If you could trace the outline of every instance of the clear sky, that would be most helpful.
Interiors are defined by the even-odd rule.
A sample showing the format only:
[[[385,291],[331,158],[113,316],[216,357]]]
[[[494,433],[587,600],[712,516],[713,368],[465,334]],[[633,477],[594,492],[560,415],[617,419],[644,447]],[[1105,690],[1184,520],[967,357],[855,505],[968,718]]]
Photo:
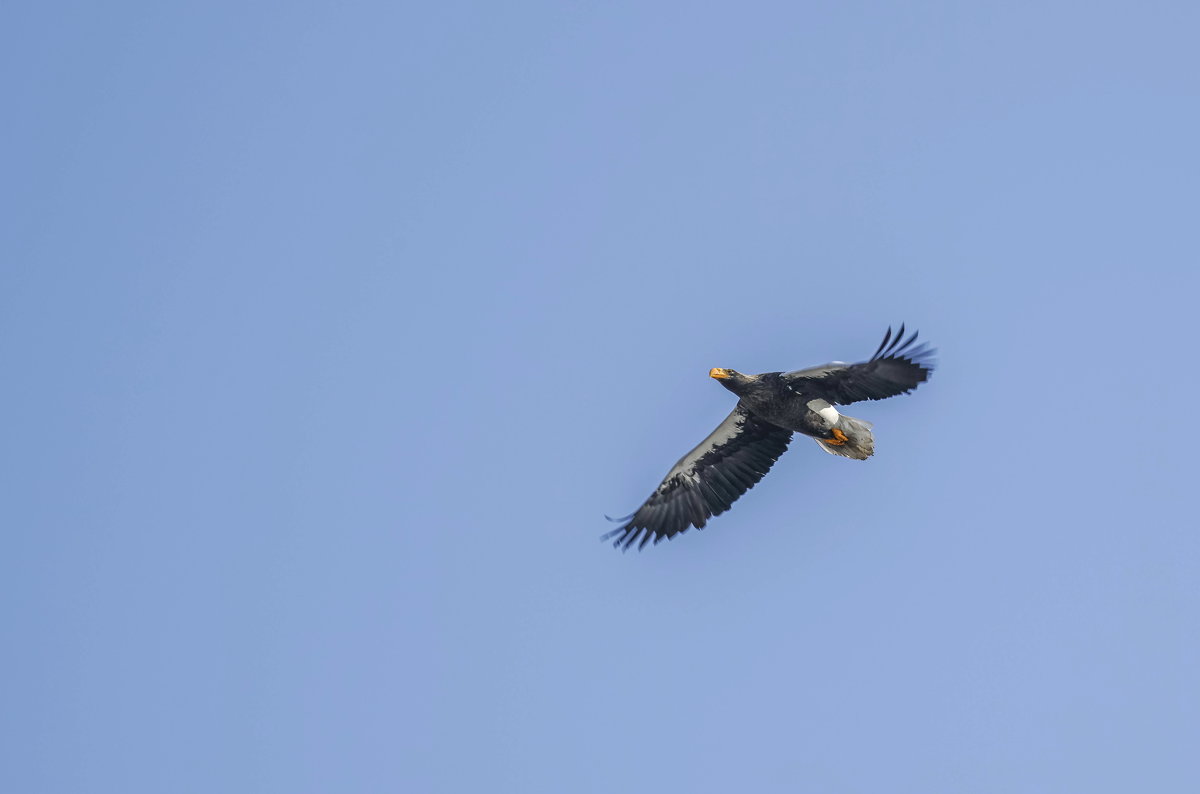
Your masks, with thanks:
[[[8,3],[0,14],[0,405],[0,637],[0,790],[7,792],[831,792],[1185,792],[1200,781],[1200,529],[1196,520],[1195,315],[1200,257],[1200,5],[1182,2],[1041,2]],[[639,553],[620,554],[597,539],[731,409],[731,395],[706,376],[712,366],[758,372],[862,358],[901,320],[940,347],[938,372],[913,395],[848,410],[875,423],[878,454],[866,464],[832,457],[799,438],[769,476],[709,527]]]

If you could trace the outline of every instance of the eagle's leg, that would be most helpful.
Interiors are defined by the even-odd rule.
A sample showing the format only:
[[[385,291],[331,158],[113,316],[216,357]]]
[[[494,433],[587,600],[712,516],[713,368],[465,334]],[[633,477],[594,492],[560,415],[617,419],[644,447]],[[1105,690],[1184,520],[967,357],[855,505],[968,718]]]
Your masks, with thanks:
[[[823,440],[824,443],[836,446],[844,445],[848,439],[846,435],[838,428],[833,428],[831,431],[834,437],[833,439]]]

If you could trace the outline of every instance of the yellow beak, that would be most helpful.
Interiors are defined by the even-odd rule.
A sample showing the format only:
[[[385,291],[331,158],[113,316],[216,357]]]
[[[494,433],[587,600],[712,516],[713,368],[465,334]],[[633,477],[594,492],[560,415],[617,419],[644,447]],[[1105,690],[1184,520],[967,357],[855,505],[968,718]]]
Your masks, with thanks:
[[[712,368],[709,373],[710,377],[717,379],[727,379],[731,377],[729,370],[721,368]]]

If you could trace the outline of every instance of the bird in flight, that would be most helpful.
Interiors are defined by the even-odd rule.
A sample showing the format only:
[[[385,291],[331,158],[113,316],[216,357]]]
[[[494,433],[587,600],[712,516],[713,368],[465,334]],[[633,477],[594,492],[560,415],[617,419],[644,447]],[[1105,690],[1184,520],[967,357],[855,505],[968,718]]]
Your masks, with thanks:
[[[862,461],[874,453],[874,440],[869,422],[839,413],[836,407],[866,400],[880,400],[910,392],[931,376],[936,351],[925,344],[916,347],[917,331],[906,338],[903,324],[894,336],[890,327],[875,354],[868,361],[852,364],[837,362],[802,370],[745,375],[732,369],[712,368],[709,375],[740,398],[733,410],[707,438],[680,459],[646,501],[632,515],[612,520],[623,525],[601,537],[624,551],[636,543],[639,549],[652,539],[657,543],[694,526],[701,530],[710,518],[728,510],[734,501],[760,481],[787,448],[795,431],[811,437],[828,453]]]

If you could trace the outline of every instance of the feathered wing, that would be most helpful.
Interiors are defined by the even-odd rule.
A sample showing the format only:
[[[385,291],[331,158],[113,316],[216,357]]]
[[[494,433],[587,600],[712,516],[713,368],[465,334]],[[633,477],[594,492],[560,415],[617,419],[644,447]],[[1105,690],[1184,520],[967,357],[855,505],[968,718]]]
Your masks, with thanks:
[[[893,338],[890,326],[876,353],[868,361],[852,364],[837,362],[818,367],[781,374],[784,382],[794,391],[800,394],[822,397],[830,402],[844,405],[865,400],[881,400],[909,392],[928,379],[933,369],[933,357],[936,351],[927,345],[913,346],[917,338],[917,331],[904,340],[905,329],[902,324],[899,331]]]
[[[653,538],[656,544],[664,537],[670,538],[692,526],[703,528],[710,517],[721,514],[765,475],[787,448],[793,432],[771,424],[744,409],[740,403],[724,421],[702,442],[677,462],[658,487],[636,512],[619,521],[625,522],[622,527],[604,535],[604,540],[616,536],[614,547],[627,549],[640,539],[639,549]]]

